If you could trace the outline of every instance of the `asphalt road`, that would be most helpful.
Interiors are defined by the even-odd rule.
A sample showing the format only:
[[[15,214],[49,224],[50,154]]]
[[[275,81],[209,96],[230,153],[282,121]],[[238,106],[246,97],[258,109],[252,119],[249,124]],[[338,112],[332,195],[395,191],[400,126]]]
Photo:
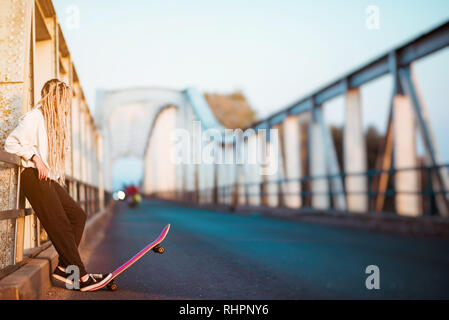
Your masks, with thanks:
[[[45,298],[50,299],[327,299],[384,299],[449,298],[449,240],[408,237],[341,227],[288,221],[263,217],[257,214],[247,216],[181,207],[159,201],[145,200],[138,209],[129,209],[125,203],[118,203],[113,217],[102,241],[89,255],[88,272],[104,272],[114,270],[156,237],[167,223],[171,223],[171,229],[164,243],[167,253],[160,255],[150,252],[116,279],[119,290],[112,292],[103,290],[89,293],[74,292],[56,287],[51,288]],[[380,273],[380,289],[368,290],[364,283],[369,275],[364,272],[368,265],[378,265]]]

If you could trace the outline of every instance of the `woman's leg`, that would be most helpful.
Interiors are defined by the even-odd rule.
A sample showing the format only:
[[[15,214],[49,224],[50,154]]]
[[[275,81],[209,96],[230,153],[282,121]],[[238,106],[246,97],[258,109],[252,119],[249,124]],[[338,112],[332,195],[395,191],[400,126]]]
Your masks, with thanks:
[[[38,172],[36,168],[26,168],[21,175],[21,188],[30,203],[56,249],[59,255],[67,265],[74,265],[78,266],[81,277],[87,274],[85,268],[78,251],[76,239],[71,222],[67,216],[58,194],[55,188],[56,181],[39,180],[38,176]]]
[[[80,206],[68,193],[61,185],[57,183],[53,183],[54,188],[57,193],[66,214],[71,224],[77,247],[79,247],[82,237],[87,217],[86,213],[84,211]],[[58,266],[66,267],[69,264],[63,260],[62,256],[60,256]]]

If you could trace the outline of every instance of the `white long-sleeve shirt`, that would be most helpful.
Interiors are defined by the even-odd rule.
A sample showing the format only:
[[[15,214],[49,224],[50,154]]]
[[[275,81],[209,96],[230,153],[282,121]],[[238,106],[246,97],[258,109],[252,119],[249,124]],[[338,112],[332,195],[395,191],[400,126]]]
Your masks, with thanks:
[[[5,150],[10,153],[15,154],[21,158],[21,165],[24,167],[32,167],[36,168],[35,164],[30,158],[35,154],[37,154],[48,168],[50,168],[48,164],[48,144],[47,135],[44,116],[40,110],[41,106],[38,106],[27,112],[19,118],[19,122],[16,128],[10,133],[5,141]],[[49,178],[55,180],[59,178],[59,175],[54,176],[49,170]]]

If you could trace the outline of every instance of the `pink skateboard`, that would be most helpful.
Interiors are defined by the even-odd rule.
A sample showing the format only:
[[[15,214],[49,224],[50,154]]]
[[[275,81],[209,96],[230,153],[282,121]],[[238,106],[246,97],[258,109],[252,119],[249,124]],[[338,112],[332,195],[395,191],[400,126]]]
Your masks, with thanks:
[[[157,238],[152,242],[145,247],[139,252],[126,262],[118,268],[112,272],[112,277],[106,282],[93,288],[88,291],[95,291],[107,286],[108,290],[116,290],[117,286],[113,280],[117,277],[137,261],[141,258],[148,252],[151,250],[162,255],[165,251],[164,247],[160,246],[160,245],[165,238],[170,228],[170,224],[168,224],[162,231],[158,238]]]

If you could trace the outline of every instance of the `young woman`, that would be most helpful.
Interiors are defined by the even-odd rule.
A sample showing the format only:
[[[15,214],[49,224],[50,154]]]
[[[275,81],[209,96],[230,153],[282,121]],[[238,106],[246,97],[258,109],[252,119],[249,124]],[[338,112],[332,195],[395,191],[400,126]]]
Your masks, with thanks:
[[[69,108],[70,88],[63,82],[57,79],[53,79],[46,82],[41,91],[41,99],[35,107],[20,117],[18,126],[10,133],[5,142],[5,151],[21,156],[21,165],[26,168],[21,172],[21,189],[33,208],[59,255],[59,262],[53,273],[53,277],[66,283],[74,284],[69,278],[70,274],[65,272],[67,266],[78,266],[80,279],[79,291],[87,291],[96,285],[109,279],[111,274],[96,276],[87,273],[78,250],[84,229],[86,219],[86,215],[82,208],[74,201],[63,187],[65,183],[65,172],[64,168],[66,152],[69,151],[67,125]]]

